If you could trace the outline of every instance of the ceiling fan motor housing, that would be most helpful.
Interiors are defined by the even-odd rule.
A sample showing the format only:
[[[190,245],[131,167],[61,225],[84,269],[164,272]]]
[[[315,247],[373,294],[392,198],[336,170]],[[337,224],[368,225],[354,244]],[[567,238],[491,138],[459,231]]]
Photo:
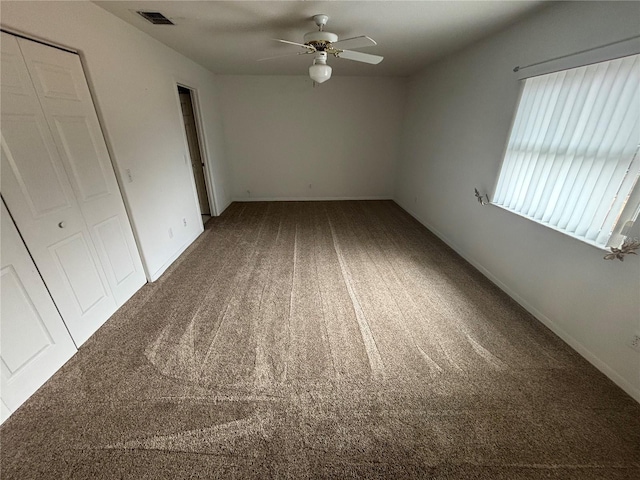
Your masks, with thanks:
[[[304,35],[304,43],[312,45],[318,50],[323,51],[327,45],[338,41],[338,36],[334,33],[322,31],[313,31],[315,32],[310,32]]]

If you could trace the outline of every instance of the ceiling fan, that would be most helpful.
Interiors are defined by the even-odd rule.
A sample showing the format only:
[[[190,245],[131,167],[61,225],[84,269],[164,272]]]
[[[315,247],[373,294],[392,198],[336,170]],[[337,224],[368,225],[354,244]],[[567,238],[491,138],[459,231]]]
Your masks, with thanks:
[[[339,58],[372,64],[377,64],[384,60],[382,56],[374,55],[348,50],[346,48],[357,49],[377,45],[376,41],[365,35],[339,40],[336,34],[323,30],[329,18],[328,14],[319,14],[312,17],[319,30],[304,34],[304,43],[299,43],[286,40],[274,39],[279,42],[293,45],[306,49],[301,52],[258,59],[261,61],[290,56],[314,54],[313,64],[309,68],[309,75],[315,83],[323,83],[331,77],[332,69],[327,63],[328,55],[332,55]]]

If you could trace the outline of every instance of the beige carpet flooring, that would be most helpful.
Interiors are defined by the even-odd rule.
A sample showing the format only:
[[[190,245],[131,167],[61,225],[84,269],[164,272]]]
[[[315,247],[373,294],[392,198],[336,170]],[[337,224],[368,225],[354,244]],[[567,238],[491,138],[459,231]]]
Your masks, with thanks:
[[[158,282],[146,286],[79,350],[78,354],[1,427],[1,479],[62,478],[113,479],[266,478],[603,479],[640,479],[640,406],[396,205],[388,201],[365,202],[237,203],[206,224],[206,231]]]

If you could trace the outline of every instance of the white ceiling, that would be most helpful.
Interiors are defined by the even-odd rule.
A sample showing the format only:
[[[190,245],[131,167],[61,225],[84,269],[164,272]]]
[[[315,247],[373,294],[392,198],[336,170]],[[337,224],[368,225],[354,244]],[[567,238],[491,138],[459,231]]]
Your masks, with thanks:
[[[330,58],[329,62],[334,68],[334,75],[389,76],[407,76],[417,72],[428,63],[475,41],[516,21],[545,2],[538,1],[268,1],[95,1],[99,6],[214,72],[221,74],[278,75],[306,74],[312,59],[308,55],[296,56],[264,62],[256,62],[259,58],[298,52],[298,47],[278,43],[270,39],[279,38],[302,43],[303,34],[317,29],[311,18],[314,14],[324,13],[330,16],[326,31],[336,33],[341,39],[364,34],[372,37],[379,44],[361,51],[384,56],[384,61],[378,65],[363,64],[342,59]],[[174,26],[152,25],[137,14],[135,10],[158,11],[175,22]]]

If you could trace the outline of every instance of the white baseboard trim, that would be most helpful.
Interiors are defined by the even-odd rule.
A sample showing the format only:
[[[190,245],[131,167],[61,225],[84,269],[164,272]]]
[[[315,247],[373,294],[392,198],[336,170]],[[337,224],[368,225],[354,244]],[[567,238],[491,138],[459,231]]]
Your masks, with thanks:
[[[393,196],[373,196],[351,197],[342,197],[339,196],[335,197],[234,197],[233,202],[255,202],[278,201],[336,201],[359,200],[393,200]]]
[[[559,325],[537,309],[531,305],[523,298],[500,280],[482,265],[474,259],[466,254],[453,242],[410,209],[404,206],[397,198],[393,201],[413,217],[450,247],[457,253],[487,277],[497,286],[518,303],[565,342],[621,388],[634,399],[640,403],[640,389],[636,388],[608,365],[568,333]]]
[[[204,232],[204,228],[203,227],[193,236],[178,248],[178,249],[157,271],[150,275],[149,281],[154,282],[159,279],[161,275],[165,272],[190,245]]]

